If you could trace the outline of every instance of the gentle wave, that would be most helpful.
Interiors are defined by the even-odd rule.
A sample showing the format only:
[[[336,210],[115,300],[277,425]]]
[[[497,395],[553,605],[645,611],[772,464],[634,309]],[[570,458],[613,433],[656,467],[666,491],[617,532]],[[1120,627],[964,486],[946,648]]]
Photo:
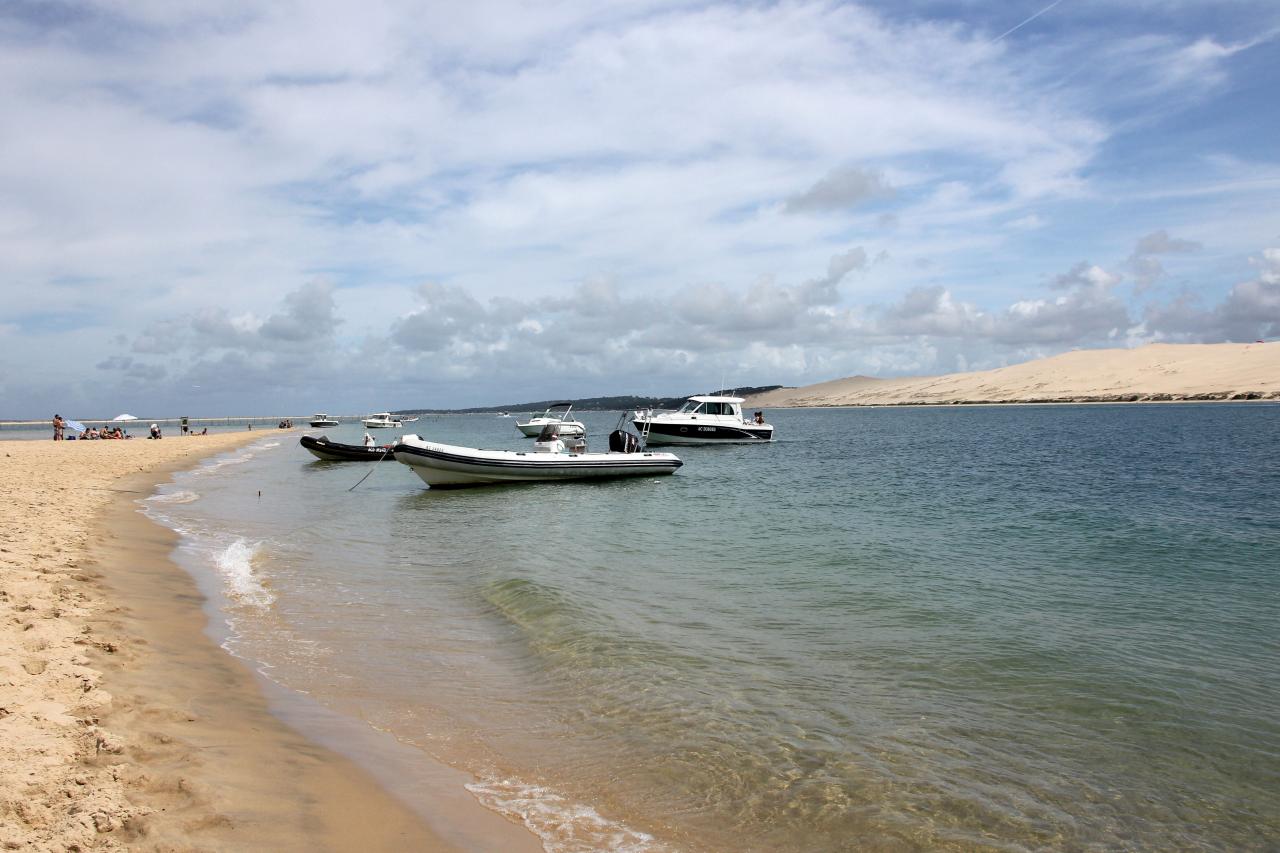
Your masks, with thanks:
[[[262,542],[250,543],[243,538],[237,538],[214,556],[214,563],[224,580],[228,595],[238,603],[245,604],[263,609],[268,607],[274,602],[274,595],[262,582],[254,570],[254,559],[260,554]]]
[[[208,474],[229,466],[241,464],[248,461],[254,457],[253,452],[245,452],[235,456],[230,456],[213,460],[202,465],[198,468],[190,472],[190,475],[201,475]]]
[[[190,503],[200,499],[199,493],[187,490],[181,490],[170,493],[162,493],[153,495],[145,499],[150,502],[157,503],[179,504]]]
[[[614,853],[669,853],[674,849],[658,841],[652,836],[603,817],[590,806],[573,802],[548,788],[512,779],[485,779],[465,786],[484,806],[505,816],[516,819],[537,835],[548,853],[594,853],[605,849]]]
[[[229,455],[211,460],[190,472],[191,475],[201,475],[211,473],[226,467],[242,464],[253,459],[262,451],[281,446],[279,441],[271,440],[252,445],[235,455]]]

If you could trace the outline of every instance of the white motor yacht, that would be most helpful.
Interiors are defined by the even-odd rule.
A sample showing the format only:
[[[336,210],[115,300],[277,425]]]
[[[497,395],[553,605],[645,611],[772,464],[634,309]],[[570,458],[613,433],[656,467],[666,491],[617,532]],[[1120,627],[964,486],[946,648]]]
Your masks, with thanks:
[[[340,425],[338,420],[325,413],[318,413],[313,415],[309,422],[311,427],[331,427]]]
[[[546,426],[550,424],[559,424],[559,433],[562,437],[583,436],[586,431],[582,422],[571,419],[572,403],[556,403],[549,406],[542,415],[537,416],[531,415],[527,421],[516,420],[516,427],[527,437],[538,437]],[[556,414],[556,410],[564,408],[562,413]]]
[[[735,443],[751,443],[772,440],[774,427],[764,421],[762,415],[750,420],[743,419],[741,407],[744,398],[720,396],[696,396],[688,399],[679,410],[672,412],[656,412],[652,409],[635,411],[632,423],[650,445],[681,445]]]
[[[362,421],[363,425],[368,428],[398,428],[402,426],[401,420],[397,417],[388,412],[371,414]]]

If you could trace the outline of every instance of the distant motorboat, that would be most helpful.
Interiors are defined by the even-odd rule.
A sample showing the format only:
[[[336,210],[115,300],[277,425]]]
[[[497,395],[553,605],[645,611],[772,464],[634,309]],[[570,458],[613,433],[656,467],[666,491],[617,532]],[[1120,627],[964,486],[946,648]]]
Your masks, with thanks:
[[[559,425],[561,437],[583,436],[586,431],[583,423],[570,418],[572,407],[571,403],[564,402],[550,405],[542,415],[536,416],[531,415],[529,419],[525,421],[516,420],[516,427],[527,437],[538,437],[546,426],[552,424]],[[556,415],[555,410],[564,408],[564,412]]]
[[[362,421],[363,425],[368,428],[398,428],[402,425],[402,421],[388,412],[371,414]]]
[[[313,415],[309,422],[309,426],[318,428],[327,427],[339,426],[339,421],[325,413],[318,413]]]
[[[324,435],[318,437],[302,436],[299,444],[317,458],[326,461],[388,461],[394,459],[391,445],[355,445],[332,442]]]
[[[651,409],[636,411],[632,422],[636,430],[644,437],[649,445],[680,445],[766,442],[772,440],[774,427],[762,419],[747,421],[742,417],[741,406],[743,398],[719,396],[696,396],[688,399],[679,410],[672,412],[655,412]]]
[[[619,431],[610,437],[611,452],[601,453],[574,452],[561,440],[556,426],[549,424],[532,451],[487,450],[428,442],[416,435],[403,436],[394,448],[396,460],[410,467],[430,488],[447,488],[508,483],[551,482],[673,474],[684,463],[673,454],[640,450],[635,436]]]

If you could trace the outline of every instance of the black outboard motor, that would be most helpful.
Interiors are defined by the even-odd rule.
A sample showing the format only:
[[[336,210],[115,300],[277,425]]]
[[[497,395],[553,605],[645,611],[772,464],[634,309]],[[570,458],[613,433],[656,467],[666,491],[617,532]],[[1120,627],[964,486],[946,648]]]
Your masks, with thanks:
[[[623,453],[631,453],[638,452],[640,446],[640,442],[637,436],[624,430],[618,429],[609,434],[609,446],[610,452]]]

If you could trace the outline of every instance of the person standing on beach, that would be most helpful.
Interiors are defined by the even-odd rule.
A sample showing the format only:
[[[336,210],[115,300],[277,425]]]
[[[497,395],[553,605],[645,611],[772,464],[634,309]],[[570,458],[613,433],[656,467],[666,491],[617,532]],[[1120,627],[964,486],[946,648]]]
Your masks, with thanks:
[[[65,421],[61,418],[60,414],[55,414],[52,422],[54,433],[53,437],[55,441],[64,440]]]

